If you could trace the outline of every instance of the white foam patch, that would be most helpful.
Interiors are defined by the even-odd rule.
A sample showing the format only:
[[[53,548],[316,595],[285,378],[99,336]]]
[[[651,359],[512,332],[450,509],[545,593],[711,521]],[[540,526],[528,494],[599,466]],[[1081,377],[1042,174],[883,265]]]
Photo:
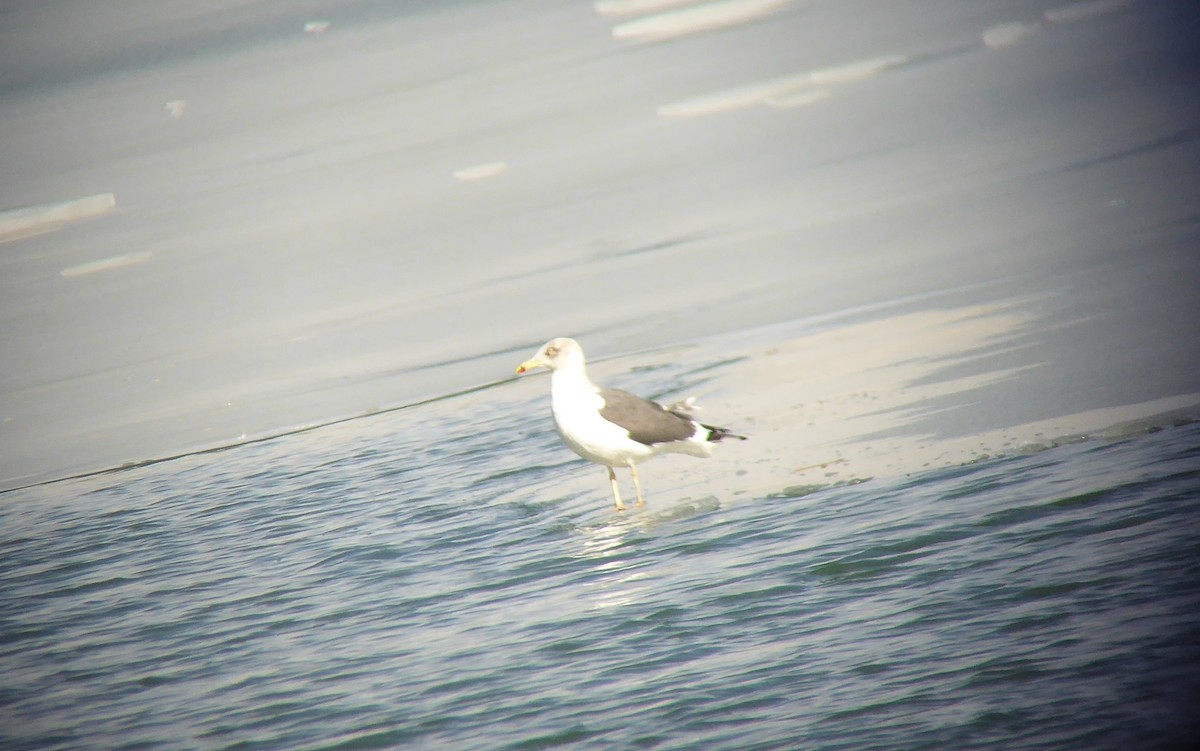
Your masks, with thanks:
[[[65,278],[75,277],[114,270],[146,262],[153,257],[153,253],[149,251],[144,251],[105,258],[91,262],[65,268],[59,272]]]
[[[1132,0],[1094,0],[1089,2],[1074,3],[1045,11],[1044,17],[1047,22],[1056,23],[1074,22],[1112,13],[1122,10],[1132,4]]]
[[[988,48],[996,49],[1015,45],[1041,29],[1041,25],[1021,22],[1012,22],[993,26],[985,30],[982,35],[983,42]]]
[[[463,168],[455,171],[453,175],[456,179],[468,182],[481,180],[493,177],[500,174],[506,170],[507,166],[505,162],[500,161],[472,166]]]
[[[740,24],[763,17],[778,10],[792,1],[790,0],[721,0],[698,6],[667,12],[620,24],[613,28],[612,33],[615,38],[628,41],[648,42],[659,41]]]

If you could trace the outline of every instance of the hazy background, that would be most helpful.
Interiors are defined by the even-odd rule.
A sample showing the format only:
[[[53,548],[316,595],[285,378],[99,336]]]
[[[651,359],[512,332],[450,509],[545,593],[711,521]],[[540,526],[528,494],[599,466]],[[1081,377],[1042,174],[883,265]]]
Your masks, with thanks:
[[[742,2],[717,6],[747,16],[725,26],[665,39],[639,38],[638,16],[612,16],[585,2],[7,2],[0,16],[0,208],[15,209],[111,192],[117,204],[109,215],[0,244],[0,487],[145,458],[405,403],[501,379],[540,342],[557,335],[577,336],[596,354],[626,353],[850,308],[1021,299],[1051,322],[1033,344],[1010,355],[1016,365],[1041,365],[997,392],[999,400],[978,415],[1028,419],[1200,391],[1195,344],[1200,268],[1197,6],[1179,2]]]

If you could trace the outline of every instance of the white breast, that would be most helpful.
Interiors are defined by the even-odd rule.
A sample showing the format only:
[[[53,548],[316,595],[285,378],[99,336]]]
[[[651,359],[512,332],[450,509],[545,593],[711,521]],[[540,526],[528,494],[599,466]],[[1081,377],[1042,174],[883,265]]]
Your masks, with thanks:
[[[573,378],[566,371],[556,371],[552,377],[552,408],[555,425],[565,443],[580,456],[593,462],[610,466],[624,466],[629,459],[637,461],[654,456],[655,450],[629,438],[626,430],[601,418],[599,411],[605,404],[593,385],[585,379]]]

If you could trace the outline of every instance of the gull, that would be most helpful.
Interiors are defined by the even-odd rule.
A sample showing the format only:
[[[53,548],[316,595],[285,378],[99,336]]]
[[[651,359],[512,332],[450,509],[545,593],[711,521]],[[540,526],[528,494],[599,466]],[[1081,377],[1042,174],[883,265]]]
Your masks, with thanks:
[[[666,407],[623,390],[597,387],[588,377],[583,349],[574,339],[557,337],[543,345],[534,356],[517,367],[518,375],[542,366],[551,370],[551,395],[553,420],[557,431],[566,445],[582,458],[606,466],[617,512],[625,508],[619,492],[615,471],[615,467],[629,467],[634,482],[638,507],[645,505],[635,464],[663,453],[681,453],[702,458],[711,456],[716,442],[726,438],[746,440],[728,429],[700,423],[687,414],[695,407],[692,399]]]

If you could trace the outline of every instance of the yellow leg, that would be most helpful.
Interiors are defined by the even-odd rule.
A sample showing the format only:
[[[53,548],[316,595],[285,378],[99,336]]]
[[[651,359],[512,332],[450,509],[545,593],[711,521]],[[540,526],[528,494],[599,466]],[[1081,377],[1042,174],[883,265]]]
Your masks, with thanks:
[[[608,467],[608,474],[615,501],[615,507],[618,512],[624,511],[625,507],[620,496],[616,477],[614,469],[612,467]]]
[[[634,462],[630,461],[628,463],[634,481],[638,507],[644,507],[644,502],[640,486],[640,482]]]

